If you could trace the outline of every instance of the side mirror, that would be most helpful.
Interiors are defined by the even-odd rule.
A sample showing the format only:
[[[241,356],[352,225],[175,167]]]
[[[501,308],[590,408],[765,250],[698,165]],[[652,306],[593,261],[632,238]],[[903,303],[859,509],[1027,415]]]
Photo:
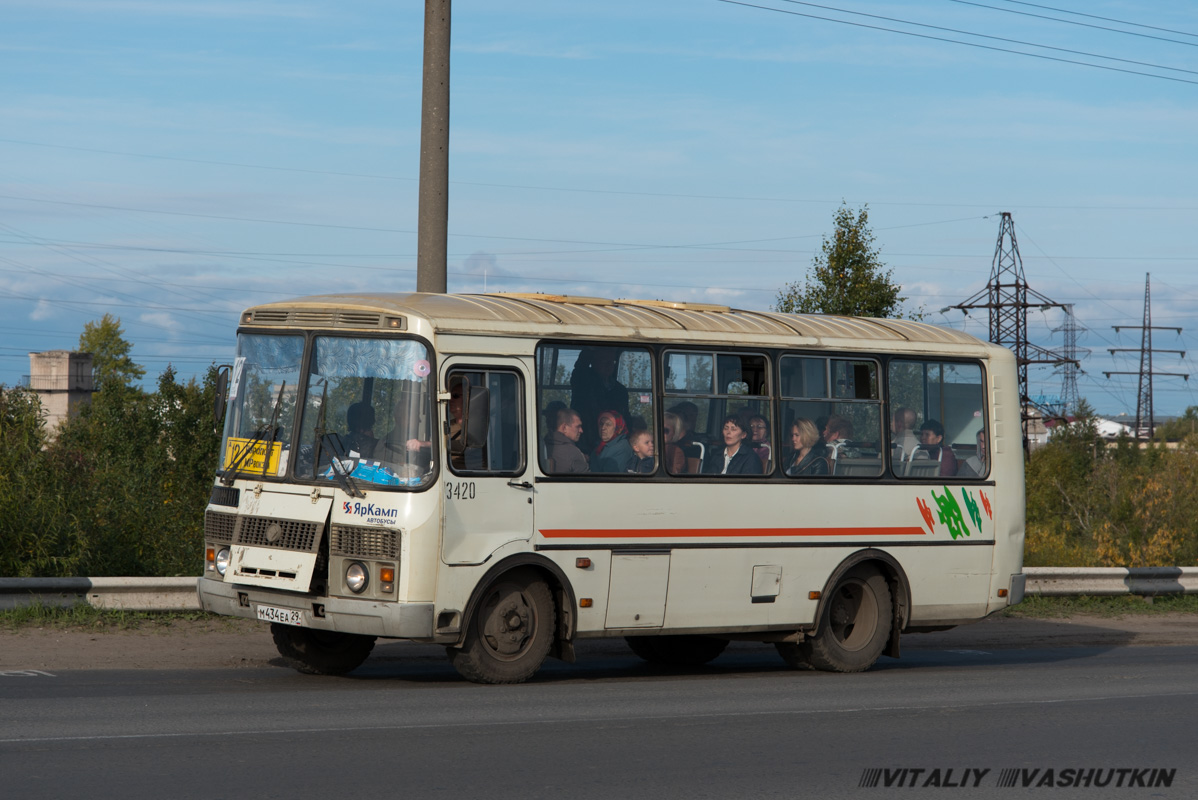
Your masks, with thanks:
[[[227,407],[227,398],[230,376],[231,365],[222,365],[217,368],[217,372],[214,401],[214,431],[219,433]]]

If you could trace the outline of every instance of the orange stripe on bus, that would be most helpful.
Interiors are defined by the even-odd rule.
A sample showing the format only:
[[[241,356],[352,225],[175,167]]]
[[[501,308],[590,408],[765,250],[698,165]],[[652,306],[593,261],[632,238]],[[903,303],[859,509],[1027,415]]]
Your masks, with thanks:
[[[601,539],[624,538],[670,538],[773,537],[850,536],[904,536],[929,535],[922,527],[845,527],[841,528],[729,528],[707,529],[542,529],[538,532],[545,538],[592,538]]]

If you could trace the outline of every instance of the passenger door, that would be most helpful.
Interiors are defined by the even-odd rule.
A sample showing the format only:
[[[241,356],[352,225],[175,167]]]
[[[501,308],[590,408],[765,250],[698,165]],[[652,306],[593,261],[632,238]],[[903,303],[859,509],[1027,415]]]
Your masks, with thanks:
[[[532,481],[527,477],[528,465],[525,401],[528,378],[525,366],[515,359],[449,358],[443,365],[442,386],[450,389],[451,401],[442,405],[442,460],[441,486],[444,508],[442,558],[445,564],[481,564],[498,548],[512,541],[527,540],[532,536],[534,513]],[[455,391],[462,399],[453,398]]]

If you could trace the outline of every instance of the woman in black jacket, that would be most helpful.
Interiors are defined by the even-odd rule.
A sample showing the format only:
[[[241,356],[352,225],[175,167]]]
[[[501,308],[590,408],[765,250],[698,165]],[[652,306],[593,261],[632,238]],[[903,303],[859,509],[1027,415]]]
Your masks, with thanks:
[[[763,470],[761,460],[746,441],[749,435],[744,422],[738,415],[733,414],[724,418],[722,425],[722,432],[724,447],[711,449],[703,466],[703,473],[708,474],[737,475],[761,475]]]

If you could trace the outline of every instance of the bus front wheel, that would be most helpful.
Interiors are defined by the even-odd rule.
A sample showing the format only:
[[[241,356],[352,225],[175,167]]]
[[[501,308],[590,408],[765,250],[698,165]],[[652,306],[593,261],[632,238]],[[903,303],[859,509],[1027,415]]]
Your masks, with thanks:
[[[447,648],[454,667],[464,678],[477,683],[496,684],[520,683],[528,679],[540,668],[553,643],[555,627],[555,606],[551,591],[546,583],[531,573],[516,572],[503,576],[485,591],[469,623],[462,646]]]
[[[863,565],[852,569],[838,582],[830,597],[826,599],[816,635],[800,643],[777,643],[777,650],[790,666],[848,673],[864,671],[874,664],[885,648],[890,635],[892,620],[891,594],[885,577],[873,566]]]
[[[365,661],[374,647],[376,637],[303,628],[276,623],[271,623],[272,638],[280,654],[290,661],[298,671],[308,674],[331,675],[343,675],[355,669]]]

